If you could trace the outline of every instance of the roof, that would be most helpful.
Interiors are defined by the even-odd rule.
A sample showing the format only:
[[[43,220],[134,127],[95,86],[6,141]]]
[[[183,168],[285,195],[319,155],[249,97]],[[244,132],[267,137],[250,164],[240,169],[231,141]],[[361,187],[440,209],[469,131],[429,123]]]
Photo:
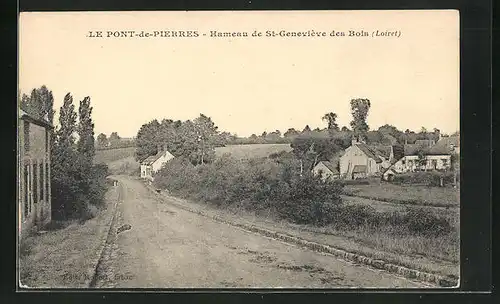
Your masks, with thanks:
[[[428,154],[431,155],[446,155],[451,154],[456,147],[460,147],[460,141],[458,136],[451,136],[447,137],[442,137],[434,146],[429,149]]]
[[[404,156],[416,155],[418,151],[422,148],[420,145],[416,144],[405,144],[404,147]]]
[[[375,146],[369,146],[370,149],[375,152],[375,155],[384,157],[385,159],[389,159],[391,154],[392,146],[387,146],[377,145]]]
[[[353,169],[352,173],[366,173],[367,171],[367,166],[365,165],[355,165]]]
[[[418,145],[426,147],[430,147],[434,145],[435,143],[435,141],[434,140],[430,140],[426,139],[428,140],[417,140],[416,139],[415,144]]]
[[[377,162],[375,163],[381,163],[382,161],[379,157],[375,156],[377,155],[377,152],[373,151],[370,147],[363,143],[356,143],[355,145],[368,157],[373,159]]]
[[[47,121],[40,119],[37,118],[29,114],[23,110],[21,109],[19,109],[18,118],[24,120],[28,121],[35,124],[51,129],[55,128],[54,127],[54,126]]]
[[[332,162],[328,161],[321,161],[317,164],[323,163],[322,164],[330,170],[333,174],[337,174],[339,173],[337,169],[336,168],[336,167]]]
[[[150,165],[152,164],[162,156],[163,156],[166,151],[160,151],[155,155],[147,157],[146,159],[141,162],[142,164],[146,165]]]

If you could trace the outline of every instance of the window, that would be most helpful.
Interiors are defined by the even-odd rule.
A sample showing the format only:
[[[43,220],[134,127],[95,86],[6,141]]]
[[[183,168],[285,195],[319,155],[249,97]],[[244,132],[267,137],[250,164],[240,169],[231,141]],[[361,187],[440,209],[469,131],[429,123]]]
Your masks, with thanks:
[[[39,199],[38,194],[38,185],[37,181],[38,175],[37,169],[37,164],[36,161],[33,165],[33,170],[32,174],[33,178],[33,182],[32,187],[33,191],[34,203],[37,203]]]
[[[437,160],[432,160],[432,165],[435,170],[437,167]]]
[[[448,165],[447,159],[443,159],[442,162],[443,166],[445,167],[449,166]]]
[[[30,143],[30,136],[29,138],[30,132],[30,124],[28,121],[24,121],[24,148],[25,152],[27,152],[29,151]]]
[[[29,181],[29,165],[25,165],[24,168],[24,216],[26,217],[29,215],[30,211],[30,200]]]
[[[49,144],[49,139],[50,135],[48,129],[46,129],[45,134],[45,152],[49,151],[48,150]]]
[[[403,166],[404,164],[405,166],[406,162],[403,158],[402,163]]]
[[[44,165],[42,161],[39,165],[40,179],[40,190],[41,194],[40,195],[40,199],[45,200],[45,195],[46,193],[45,184],[44,169]]]

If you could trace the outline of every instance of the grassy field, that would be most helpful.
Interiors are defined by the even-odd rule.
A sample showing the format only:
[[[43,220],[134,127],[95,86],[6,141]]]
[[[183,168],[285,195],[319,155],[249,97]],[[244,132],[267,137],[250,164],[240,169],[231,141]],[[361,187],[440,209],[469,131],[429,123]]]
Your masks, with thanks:
[[[408,186],[396,185],[377,181],[375,182],[371,181],[369,185],[345,185],[345,194],[347,195],[370,199],[393,203],[442,207],[459,207],[459,192],[456,188],[447,187]]]
[[[100,249],[101,240],[107,233],[108,224],[112,214],[113,208],[107,208],[100,211],[96,217],[81,224],[76,221],[72,222],[62,222],[63,227],[56,227],[57,223],[52,222],[52,228],[42,235],[28,236],[21,241],[19,252],[19,261],[20,281],[24,286],[39,288],[49,287],[54,288],[87,288],[88,279],[92,276],[89,270],[95,267],[96,259]],[[105,194],[108,204],[114,203],[118,196],[117,188],[113,188]]]
[[[273,153],[277,153],[283,151],[291,151],[292,149],[289,144],[249,144],[247,145],[230,145],[223,147],[219,147],[215,149],[216,155],[219,157],[227,153],[231,154],[233,158],[240,159],[245,159],[267,157]]]
[[[127,148],[121,148],[106,150],[96,150],[96,153],[94,159],[94,163],[104,163],[108,164],[115,161],[134,156],[135,148],[136,147],[129,147]]]

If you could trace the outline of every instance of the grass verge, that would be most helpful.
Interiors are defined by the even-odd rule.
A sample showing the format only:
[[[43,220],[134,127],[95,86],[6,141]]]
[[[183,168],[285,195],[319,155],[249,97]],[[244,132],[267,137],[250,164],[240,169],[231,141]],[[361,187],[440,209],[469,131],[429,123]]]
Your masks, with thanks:
[[[19,267],[20,281],[23,287],[34,288],[85,288],[90,276],[89,271],[94,265],[96,255],[102,240],[101,236],[107,233],[108,226],[112,208],[107,208],[99,211],[97,216],[80,224],[79,222],[53,223],[44,234],[28,236],[21,240],[19,251]],[[117,188],[112,188],[106,194],[106,206],[112,206],[111,202],[117,198]]]

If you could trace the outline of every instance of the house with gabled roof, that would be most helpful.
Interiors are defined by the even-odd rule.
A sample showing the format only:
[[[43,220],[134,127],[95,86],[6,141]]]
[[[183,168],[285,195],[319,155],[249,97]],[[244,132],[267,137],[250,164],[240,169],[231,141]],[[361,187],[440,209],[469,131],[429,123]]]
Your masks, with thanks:
[[[340,178],[340,174],[338,170],[336,165],[331,161],[319,161],[314,167],[312,170],[313,175],[318,176],[319,176],[324,180],[332,179],[332,180]]]
[[[369,146],[361,139],[354,137],[351,143],[351,146],[346,149],[340,159],[340,175],[346,179],[352,179],[373,176],[380,174],[381,170],[390,166],[390,164],[393,158],[393,151],[392,146]]]
[[[445,139],[441,139],[430,146],[429,142],[418,141],[414,144],[405,144],[402,153],[397,155],[394,162],[383,174],[383,178],[387,180],[392,175],[400,173],[420,171],[447,170],[451,168],[451,157],[454,152],[455,154],[455,147],[449,146],[449,140]]]
[[[152,181],[153,179],[153,175],[161,169],[163,165],[175,157],[164,147],[163,149],[159,151],[156,155],[150,156],[145,159],[141,162],[141,178],[146,179]]]

